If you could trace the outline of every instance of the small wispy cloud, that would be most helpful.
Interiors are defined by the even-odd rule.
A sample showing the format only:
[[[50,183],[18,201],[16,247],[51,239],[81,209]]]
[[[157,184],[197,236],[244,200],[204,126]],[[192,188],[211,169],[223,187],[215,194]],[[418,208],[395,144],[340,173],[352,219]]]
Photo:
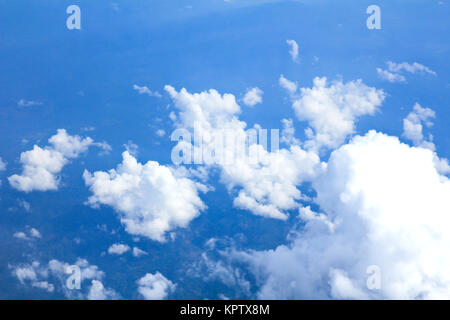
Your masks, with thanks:
[[[388,60],[387,65],[388,66],[387,70],[380,68],[376,69],[378,74],[380,78],[388,81],[393,83],[396,82],[406,82],[405,76],[403,75],[405,72],[413,74],[420,73],[425,73],[430,74],[436,76],[437,74],[432,70],[428,67],[414,61],[412,64],[406,62],[400,63],[396,63]]]
[[[402,75],[397,73],[393,73],[383,69],[379,68],[377,68],[377,72],[380,78],[384,80],[386,80],[393,83],[396,82],[405,82],[406,80],[406,78]]]
[[[146,94],[150,96],[157,97],[162,97],[162,96],[159,92],[150,90],[147,86],[139,86],[135,84],[134,86],[133,84],[133,89],[137,91],[138,91],[139,94]]]
[[[286,42],[290,47],[290,48],[289,52],[294,62],[298,62],[299,47],[296,41],[294,40],[286,40]]]
[[[33,106],[42,105],[43,103],[38,101],[34,101],[30,100],[20,99],[17,103],[18,106],[21,107],[29,107]]]
[[[436,72],[435,72],[429,68],[419,63],[415,62],[411,64],[407,63],[408,62],[399,63],[395,63],[391,61],[387,61],[389,71],[394,72],[398,72],[405,71],[411,73],[416,73],[421,72],[428,73],[436,76]]]

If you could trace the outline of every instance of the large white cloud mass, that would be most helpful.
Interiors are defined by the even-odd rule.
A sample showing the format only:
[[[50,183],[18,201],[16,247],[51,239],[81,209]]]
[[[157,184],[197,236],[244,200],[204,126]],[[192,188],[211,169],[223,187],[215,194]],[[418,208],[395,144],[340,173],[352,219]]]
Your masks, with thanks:
[[[317,193],[316,202],[323,213],[315,213],[309,208],[300,210],[299,218],[304,219],[305,225],[293,238],[288,245],[282,245],[273,250],[261,251],[234,252],[235,258],[246,261],[261,283],[257,297],[267,299],[322,298],[386,298],[391,299],[450,298],[450,256],[447,251],[450,246],[450,180],[438,172],[435,165],[435,155],[430,149],[413,147],[402,143],[395,137],[371,131],[364,136],[356,136],[352,141],[333,152],[325,169],[312,183]],[[380,289],[370,290],[367,284],[369,276],[367,269],[374,266],[381,273]]]
[[[76,158],[82,153],[87,151],[89,147],[94,145],[102,148],[107,151],[111,148],[105,143],[96,143],[89,137],[83,139],[79,136],[71,136],[63,129],[58,129],[56,134],[49,139],[50,146],[42,148],[36,145],[31,150],[21,153],[20,160],[23,167],[23,171],[21,175],[14,174],[8,178],[9,182],[13,188],[24,192],[37,191],[57,190],[60,182],[58,175],[62,169],[71,159]]]
[[[199,196],[198,191],[206,191],[204,186],[182,175],[178,171],[154,161],[150,161],[145,164],[138,163],[136,159],[127,151],[122,153],[123,159],[122,163],[118,165],[117,169],[112,169],[107,172],[97,171],[92,174],[85,170],[83,176],[86,184],[94,195],[89,197],[88,203],[95,208],[102,204],[110,206],[120,213],[121,222],[125,225],[126,231],[132,234],[144,236],[157,241],[165,241],[165,233],[179,227],[186,228],[190,221],[199,215],[200,211],[206,208]]]

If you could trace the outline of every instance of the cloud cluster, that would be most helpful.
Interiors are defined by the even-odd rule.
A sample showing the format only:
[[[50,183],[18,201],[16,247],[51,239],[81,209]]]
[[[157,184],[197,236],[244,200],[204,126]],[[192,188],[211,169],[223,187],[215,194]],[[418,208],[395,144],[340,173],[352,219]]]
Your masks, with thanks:
[[[139,235],[158,241],[165,241],[165,233],[179,227],[184,228],[206,207],[198,195],[198,191],[206,191],[204,186],[182,175],[178,175],[178,171],[154,161],[150,161],[145,164],[139,163],[128,151],[122,153],[123,159],[122,163],[118,165],[116,169],[112,169],[107,172],[97,171],[92,174],[87,171],[84,172],[83,177],[92,194],[88,200],[88,204],[95,208],[101,205],[107,205],[113,207],[120,215],[120,220],[130,234]]]
[[[301,210],[299,216],[306,223],[303,229],[295,233],[288,244],[279,246],[275,250],[234,252],[235,259],[247,262],[260,283],[258,298],[269,299],[326,298],[361,299],[369,298],[386,299],[419,299],[450,298],[450,256],[447,249],[450,245],[450,236],[447,230],[450,225],[450,181],[436,170],[433,152],[428,149],[411,147],[400,142],[398,138],[371,131],[364,136],[357,136],[349,143],[331,153],[326,169],[312,182],[317,194],[315,201],[323,213],[316,213],[310,208]],[[371,290],[367,283],[369,275],[367,271],[374,266],[380,271],[381,285],[378,290]]]
[[[279,219],[286,219],[287,215],[285,211],[299,206],[298,201],[303,197],[297,187],[307,178],[315,174],[315,170],[320,167],[319,157],[313,152],[306,151],[294,145],[287,149],[281,149],[269,152],[260,144],[248,142],[248,152],[257,156],[250,159],[243,150],[236,152],[236,144],[227,144],[222,148],[226,158],[231,158],[232,162],[216,162],[211,164],[220,168],[222,182],[225,183],[230,193],[238,192],[233,202],[235,206],[242,209],[248,210],[257,215]],[[165,86],[174,101],[175,106],[179,111],[177,115],[175,124],[179,127],[184,128],[204,139],[201,147],[194,146],[194,153],[211,154],[215,146],[212,137],[219,132],[232,132],[234,136],[247,138],[246,123],[239,120],[237,116],[240,112],[240,108],[233,95],[229,94],[220,95],[216,90],[192,94],[183,88],[178,93],[173,87]],[[186,140],[178,143],[186,144]]]
[[[60,182],[58,175],[62,169],[70,160],[78,157],[81,153],[86,152],[90,146],[98,146],[106,150],[111,148],[105,143],[97,143],[88,137],[83,139],[79,136],[71,136],[63,129],[58,129],[56,134],[49,139],[49,146],[42,148],[35,144],[32,150],[21,153],[20,160],[23,168],[22,175],[15,174],[7,178],[10,185],[17,190],[26,192],[35,191],[57,190]]]
[[[30,100],[20,99],[17,104],[20,107],[30,107],[38,105],[42,105],[43,103],[38,101],[34,101]]]
[[[147,300],[162,300],[167,298],[169,294],[175,291],[176,285],[174,284],[158,271],[154,274],[148,273],[137,281],[138,287],[138,292]]]
[[[100,270],[97,266],[89,264],[87,260],[79,258],[73,265],[79,268],[80,272],[80,290],[68,289],[66,281],[70,274],[65,272],[73,266],[71,264],[54,259],[49,261],[48,264],[42,265],[39,261],[34,261],[30,264],[25,264],[17,266],[8,266],[12,270],[12,274],[19,280],[21,284],[43,289],[51,293],[56,291],[61,292],[69,299],[91,299],[95,300],[112,299],[116,299],[120,298],[119,294],[112,289],[104,287],[101,281],[104,277],[104,272]],[[83,281],[90,281],[91,286],[85,286]]]

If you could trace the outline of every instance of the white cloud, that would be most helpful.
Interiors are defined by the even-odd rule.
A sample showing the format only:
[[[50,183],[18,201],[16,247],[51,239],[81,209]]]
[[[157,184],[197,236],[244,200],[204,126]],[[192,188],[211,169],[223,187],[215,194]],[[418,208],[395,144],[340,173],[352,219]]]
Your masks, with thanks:
[[[403,75],[395,73],[390,72],[386,70],[380,68],[376,68],[377,72],[381,79],[383,79],[393,83],[396,82],[405,82],[406,80],[406,79]]]
[[[111,300],[117,299],[120,297],[114,290],[109,288],[105,288],[101,281],[97,280],[92,280],[91,282],[91,286],[88,293],[87,298],[89,300]]]
[[[97,171],[92,174],[85,170],[83,176],[86,184],[94,195],[89,197],[88,204],[96,208],[101,204],[110,206],[120,213],[121,222],[125,225],[126,231],[131,234],[145,236],[157,241],[165,241],[165,233],[179,227],[184,228],[206,207],[197,194],[199,190],[205,191],[204,187],[184,176],[177,176],[175,171],[169,167],[161,165],[157,162],[151,160],[145,164],[141,164],[127,151],[122,154],[124,160],[116,169],[112,169],[107,172]]]
[[[262,103],[262,99],[263,91],[260,89],[256,87],[248,90],[247,91],[243,99],[244,104],[245,104],[248,106],[252,107],[259,103]]]
[[[130,248],[128,245],[120,244],[112,244],[108,249],[108,253],[110,254],[121,255],[126,252],[130,250]]]
[[[137,247],[133,247],[133,248],[132,252],[134,257],[139,257],[143,255],[148,255],[148,253],[143,250],[141,250],[141,249]]]
[[[165,131],[162,129],[158,129],[158,131],[157,129],[155,133],[160,137],[163,137],[165,135]]]
[[[30,231],[30,235],[35,238],[40,238],[42,237],[40,233],[37,229],[33,228],[31,228]]]
[[[13,237],[20,239],[27,240],[29,240],[28,236],[23,232],[17,232],[13,234]]]
[[[132,155],[132,156],[136,157],[138,154],[138,149],[139,149],[137,145],[135,144],[130,140],[129,139],[128,143],[123,145],[126,151]]]
[[[137,281],[138,286],[138,292],[147,300],[162,300],[167,298],[167,296],[175,290],[176,286],[159,272],[157,272],[154,274],[148,273]]]
[[[450,180],[439,174],[435,167],[433,151],[427,149],[411,147],[400,142],[398,138],[371,131],[364,136],[357,136],[349,143],[332,152],[326,168],[311,184],[318,194],[315,200],[323,212],[323,219],[306,219],[304,229],[293,234],[289,243],[273,250],[240,252],[234,251],[235,259],[248,262],[261,285],[257,297],[264,299],[334,298],[417,299],[450,299],[450,255],[448,251],[450,240],[448,229],[450,225]],[[366,285],[368,277],[367,267],[377,265],[381,271],[381,289],[369,290]],[[329,229],[329,221],[335,226]]]
[[[329,148],[333,149],[344,143],[347,137],[355,132],[355,123],[358,117],[365,115],[373,115],[382,103],[385,97],[384,91],[367,86],[360,80],[352,81],[345,83],[341,81],[336,81],[328,87],[326,77],[320,78],[316,77],[313,82],[314,86],[311,88],[301,88],[300,93],[300,97],[293,102],[293,107],[299,120],[308,121],[309,126],[305,131],[308,139],[305,143],[305,148],[318,151],[322,148]]]
[[[299,47],[296,41],[294,40],[286,40],[286,42],[290,47],[289,54],[290,54],[292,59],[294,62],[298,62]]]
[[[7,163],[5,161],[4,162],[0,156],[0,171],[2,171],[6,170],[6,167]]]
[[[34,145],[33,149],[25,152],[21,152],[20,161],[23,167],[23,171],[21,175],[14,174],[7,179],[12,187],[18,190],[26,192],[35,191],[57,190],[60,182],[58,175],[62,169],[69,161],[69,159],[77,158],[79,155],[87,150],[89,146],[96,145],[102,148],[106,148],[104,143],[95,143],[90,137],[83,139],[78,136],[71,136],[63,129],[58,129],[57,134],[53,136],[49,139],[50,146],[44,148]]]
[[[19,200],[19,205],[24,208],[24,209],[26,212],[30,212],[31,211],[31,207],[30,203],[26,202],[28,201],[23,200]]]
[[[288,145],[299,145],[300,141],[299,140],[295,138],[295,129],[293,125],[293,120],[291,119],[282,119],[283,128],[281,134],[281,142],[285,143]]]
[[[134,86],[133,84],[133,89],[137,91],[138,91],[139,94],[146,94],[150,96],[158,97],[162,97],[160,93],[159,92],[150,90],[147,86],[139,86],[135,84]]]
[[[34,261],[30,264],[24,264],[17,266],[13,266],[9,265],[13,275],[19,280],[22,285],[28,285],[45,290],[49,292],[60,291],[69,299],[117,299],[121,297],[112,289],[108,288],[104,288],[101,282],[105,275],[97,266],[89,264],[87,260],[78,258],[74,264],[71,264],[54,259],[43,265],[39,261]],[[73,265],[80,267],[81,285],[81,290],[71,290],[66,287],[66,280],[71,275],[66,273],[67,268]],[[91,286],[85,286],[83,281],[91,281]]]
[[[272,218],[285,220],[288,216],[284,211],[296,208],[299,206],[298,200],[302,199],[302,194],[297,187],[307,180],[314,176],[320,165],[319,157],[314,152],[307,152],[295,145],[290,147],[290,149],[281,149],[276,152],[268,152],[255,145],[254,148],[260,148],[259,153],[259,161],[255,163],[250,162],[243,159],[238,159],[231,165],[222,166],[222,181],[227,185],[228,189],[232,189],[236,187],[240,187],[238,194],[234,200],[234,205],[239,208],[251,211],[253,214]]]
[[[23,107],[29,107],[38,105],[42,105],[43,104],[42,102],[34,101],[30,100],[20,99],[17,104],[18,106]]]
[[[287,90],[291,95],[295,93],[297,90],[297,84],[287,79],[282,75],[281,75],[279,79],[279,82],[280,86]]]
[[[434,151],[435,147],[432,141],[433,136],[429,136],[428,140],[425,139],[423,133],[423,127],[422,122],[426,127],[430,127],[434,124],[429,120],[435,117],[435,113],[432,109],[428,108],[423,108],[417,103],[413,106],[413,111],[409,113],[407,117],[403,121],[403,136],[407,139],[412,141],[415,146],[428,148]]]
[[[380,69],[382,68],[377,68],[377,72],[380,77],[381,78],[390,82],[405,82],[406,78],[400,73],[404,72],[408,72],[413,74],[420,73],[427,73],[436,76],[436,73],[429,68],[423,65],[416,62],[410,64],[406,62],[400,63],[395,63],[391,61],[386,62],[388,66],[388,70]]]
[[[40,233],[37,229],[33,228],[31,228],[28,232],[29,235],[28,235],[24,232],[15,232],[13,235],[13,237],[24,240],[31,240],[34,238],[40,238],[42,237]]]
[[[428,73],[433,75],[437,74],[429,68],[423,65],[416,62],[410,64],[406,62],[400,63],[395,63],[391,61],[387,61],[389,71],[394,72],[398,72],[405,71],[413,74],[419,72]]]
[[[287,219],[285,211],[299,206],[298,201],[303,197],[297,186],[306,178],[314,174],[316,167],[320,167],[320,162],[318,157],[315,153],[302,150],[299,146],[292,146],[288,149],[281,149],[275,152],[269,152],[260,145],[251,144],[248,152],[258,156],[253,159],[249,159],[244,152],[237,152],[234,143],[224,146],[224,158],[231,158],[232,161],[213,162],[210,166],[218,166],[221,173],[221,181],[226,184],[229,191],[237,190],[238,193],[234,200],[234,205],[239,208],[248,210],[257,215],[279,219]],[[246,137],[245,129],[246,123],[239,120],[236,115],[240,113],[240,108],[233,95],[229,94],[220,95],[216,90],[210,90],[206,92],[191,94],[184,88],[179,92],[167,85],[166,89],[170,94],[179,113],[175,124],[179,127],[193,131],[204,139],[203,152],[208,153],[214,148],[213,137],[219,132],[232,132],[235,137]],[[194,147],[194,153],[200,153],[200,148]]]
[[[404,137],[412,142],[414,146],[428,149],[435,151],[436,147],[433,142],[433,138],[432,134],[428,134],[428,138],[426,140],[423,133],[424,124],[428,128],[432,126],[433,122],[430,120],[435,118],[435,113],[432,109],[421,107],[417,102],[413,108],[413,109],[403,121],[403,137]],[[439,158],[436,152],[434,152],[434,160],[436,168],[440,174],[450,174],[450,166],[447,159],[443,158]]]
[[[240,268],[234,267],[227,258],[228,257],[227,252],[219,252],[220,256],[224,259],[220,260],[215,260],[208,256],[208,252],[215,248],[208,248],[210,249],[202,253],[200,260],[191,267],[188,271],[189,274],[195,277],[203,279],[205,281],[219,281],[233,290],[235,295],[239,297],[240,296],[249,297],[251,290],[251,284],[245,277],[245,275]]]

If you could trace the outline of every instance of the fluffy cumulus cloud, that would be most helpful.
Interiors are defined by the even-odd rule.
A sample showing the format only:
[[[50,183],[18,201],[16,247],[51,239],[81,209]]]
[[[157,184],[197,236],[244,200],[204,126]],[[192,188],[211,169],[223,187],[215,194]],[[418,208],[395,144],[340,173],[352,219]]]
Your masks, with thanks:
[[[294,98],[293,107],[299,120],[308,122],[309,126],[305,131],[306,135],[308,139],[305,143],[304,148],[317,151],[323,148],[328,148],[333,149],[344,143],[347,137],[355,131],[355,123],[358,117],[365,115],[373,115],[382,103],[385,97],[384,91],[367,86],[360,80],[352,81],[345,83],[341,81],[336,81],[328,86],[326,77],[320,78],[316,77],[313,82],[313,88],[301,88],[299,97]]]
[[[248,210],[257,215],[284,220],[288,217],[285,211],[299,206],[298,200],[302,200],[302,194],[298,188],[303,182],[312,178],[320,166],[320,161],[317,155],[311,152],[307,152],[296,146],[291,146],[291,149],[281,149],[275,152],[269,152],[259,149],[259,161],[255,162],[250,162],[244,159],[237,159],[233,165],[228,165],[223,167],[222,179],[229,189],[240,187],[237,195],[234,200],[234,204],[236,207]],[[255,146],[256,149],[261,146]]]
[[[258,297],[268,299],[304,298],[383,299],[419,299],[450,298],[450,256],[448,252],[450,237],[448,230],[450,226],[450,180],[437,172],[433,153],[430,149],[411,147],[400,142],[398,138],[371,131],[364,136],[355,136],[352,141],[333,152],[324,171],[314,179],[313,186],[317,193],[315,201],[321,212],[315,212],[310,208],[300,210],[300,217],[305,223],[304,228],[295,234],[287,245],[282,245],[273,250],[261,251],[233,252],[235,258],[247,262],[260,283]],[[375,288],[368,286],[375,271],[381,285]]]
[[[147,300],[162,300],[167,298],[169,294],[175,291],[176,285],[174,284],[163,275],[159,271],[154,274],[148,273],[137,281],[138,287],[138,292]]]
[[[193,136],[197,135],[204,140],[201,146],[188,144],[194,149],[194,157],[214,153],[210,150],[218,150],[218,145],[214,143],[219,133],[228,135],[225,140],[234,142],[222,144],[217,160],[206,164],[219,167],[221,174],[221,180],[232,194],[238,192],[233,202],[236,207],[250,211],[254,214],[262,216],[280,219],[286,219],[287,215],[285,211],[299,206],[298,200],[302,199],[302,195],[297,186],[301,185],[304,180],[315,174],[316,169],[320,167],[320,160],[314,152],[305,151],[295,144],[286,149],[268,150],[261,145],[249,140],[247,142],[247,153],[240,148],[239,141],[245,141],[249,134],[246,130],[247,123],[239,120],[237,116],[240,112],[240,108],[233,95],[227,94],[221,95],[215,90],[192,94],[185,89],[178,92],[170,86],[165,86],[172,98],[179,112],[176,118],[176,126],[190,130]],[[261,132],[260,128],[256,126],[255,132]],[[186,145],[187,141],[182,141],[178,144]],[[254,155],[249,158],[248,154]],[[231,161],[220,161],[226,159]],[[231,137],[235,138],[227,140]]]
[[[381,68],[377,68],[377,72],[380,78],[386,80],[390,82],[405,82],[406,80],[405,76],[402,74],[406,72],[414,74],[419,73],[427,73],[436,76],[436,72],[425,66],[419,63],[415,62],[411,64],[406,62],[401,63],[397,63],[390,61],[387,62],[388,69],[386,70]]]
[[[122,244],[112,244],[108,249],[108,253],[110,254],[121,255],[130,250],[130,248],[128,245]]]
[[[14,174],[8,178],[9,182],[13,188],[24,192],[37,191],[57,190],[59,185],[60,180],[58,176],[62,169],[70,160],[78,157],[81,153],[86,152],[89,147],[95,145],[100,147],[105,150],[111,147],[104,143],[97,143],[88,137],[83,139],[79,136],[71,136],[63,129],[59,129],[56,134],[49,139],[49,146],[42,148],[36,145],[31,150],[21,153],[20,160],[23,168],[22,175]]]
[[[120,298],[120,295],[114,290],[109,288],[105,288],[101,282],[105,275],[97,266],[89,264],[87,260],[79,258],[74,264],[71,264],[54,259],[45,264],[35,261],[29,264],[25,264],[14,266],[8,266],[12,271],[13,276],[17,278],[22,285],[27,285],[45,290],[51,293],[56,292],[61,292],[69,299],[91,299],[95,300],[114,299]],[[80,289],[74,290],[68,288],[67,281],[70,276],[75,274],[75,269],[80,270]],[[86,287],[85,282],[91,283]]]
[[[262,99],[263,91],[257,87],[253,88],[248,90],[243,98],[243,101],[245,105],[252,107],[259,103],[262,103]]]
[[[294,40],[286,40],[286,42],[289,46],[290,47],[289,54],[290,54],[292,59],[294,62],[298,62],[299,47],[296,41]]]
[[[204,186],[191,180],[178,171],[154,161],[150,161],[145,164],[140,163],[127,151],[122,154],[123,160],[116,169],[112,169],[107,172],[97,171],[92,174],[85,170],[83,176],[86,184],[92,193],[88,200],[88,204],[94,207],[101,205],[107,205],[112,207],[120,214],[120,218],[127,231],[131,234],[144,236],[157,241],[165,241],[165,233],[178,227],[187,227],[190,221],[199,215],[200,211],[206,208],[198,194],[200,190],[206,191]]]

